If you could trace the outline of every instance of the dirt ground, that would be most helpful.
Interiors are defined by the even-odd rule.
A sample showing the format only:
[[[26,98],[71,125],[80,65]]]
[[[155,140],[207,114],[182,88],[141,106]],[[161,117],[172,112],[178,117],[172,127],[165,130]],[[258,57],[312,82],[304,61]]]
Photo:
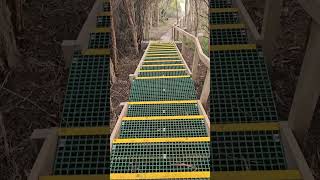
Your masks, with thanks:
[[[24,8],[25,31],[18,35],[17,40],[24,62],[22,67],[13,72],[0,72],[0,152],[5,152],[0,154],[0,180],[25,180],[30,171],[37,154],[33,151],[29,137],[34,129],[56,126],[59,122],[67,79],[67,71],[63,69],[64,63],[61,54],[60,45],[63,39],[75,39],[90,10],[94,0],[71,0],[67,1],[59,0],[39,0],[35,1],[26,1]],[[285,0],[282,16],[282,31],[279,41],[277,55],[273,60],[273,69],[272,80],[278,111],[281,119],[287,119],[303,58],[307,33],[307,29],[310,19],[297,2],[297,0]],[[128,75],[133,73],[142,55],[135,57],[127,57],[120,52],[119,69],[117,73],[118,79],[111,87],[112,119],[116,120],[121,110],[120,103],[125,102],[128,98],[130,86]],[[320,122],[320,112],[318,108],[315,114],[313,125],[310,130],[304,146],[304,152],[315,176],[320,180]],[[247,6],[257,25],[261,25],[263,10],[247,1]],[[156,33],[152,33],[152,38],[157,39],[164,35],[175,20],[173,18]],[[197,92],[200,94],[205,74],[205,68],[200,63],[200,80],[197,86]],[[188,51],[184,56],[189,66],[192,66],[193,51]]]
[[[71,39],[75,39],[92,7],[94,0],[38,0],[34,1],[26,1],[23,8],[23,15],[25,27],[24,31],[17,35],[17,41],[22,57],[22,67],[20,67],[13,72],[0,72],[0,126],[0,180],[24,180],[30,172],[37,154],[33,150],[29,138],[33,130],[39,128],[48,128],[58,125],[60,117],[67,78],[67,71],[64,70],[64,63],[62,58],[60,45],[62,40]]]

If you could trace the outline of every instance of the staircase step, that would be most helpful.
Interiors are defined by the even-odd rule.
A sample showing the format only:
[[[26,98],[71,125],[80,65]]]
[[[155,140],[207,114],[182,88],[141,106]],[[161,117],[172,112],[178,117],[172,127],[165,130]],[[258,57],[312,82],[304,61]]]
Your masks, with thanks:
[[[160,138],[181,137],[204,137],[208,135],[206,129],[203,119],[195,119],[185,120],[181,119],[175,120],[163,120],[159,120],[145,121],[144,120],[138,121],[123,121],[121,125],[121,129],[120,138]]]
[[[58,142],[55,161],[54,166],[54,171],[53,171],[55,175],[100,175],[109,174],[110,160],[110,156],[109,137],[105,135],[96,135],[94,136],[63,136],[59,137]]]
[[[247,33],[245,28],[240,28],[238,29],[211,29],[210,32],[210,45],[215,45],[232,44],[244,44],[248,43],[248,38]]]
[[[135,80],[132,85],[130,94],[129,101],[149,101],[182,100],[194,100],[196,99],[195,88],[193,82],[191,78],[179,78],[175,79],[162,79],[140,80]]]
[[[213,0],[215,1],[210,1],[210,8],[231,8],[232,6],[232,0]]]
[[[106,56],[86,56],[75,54],[74,59],[71,65],[70,70],[65,98],[64,101],[64,106],[62,116],[61,127],[82,127],[86,126],[90,127],[95,126],[104,126],[108,125],[109,121],[107,117],[109,116],[108,93],[109,95],[109,75],[108,71],[109,65],[109,58]]]
[[[98,32],[96,33],[90,33],[90,38],[88,47],[89,49],[93,49],[110,48],[111,46],[111,42],[110,33],[108,32]]]
[[[240,23],[240,21],[239,17],[238,12],[221,12],[217,13],[210,13],[210,24],[236,24]]]

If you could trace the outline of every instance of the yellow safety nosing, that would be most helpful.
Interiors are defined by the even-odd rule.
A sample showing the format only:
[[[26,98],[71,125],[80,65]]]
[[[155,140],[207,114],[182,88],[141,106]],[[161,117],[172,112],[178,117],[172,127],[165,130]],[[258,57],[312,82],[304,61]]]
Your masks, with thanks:
[[[88,50],[83,50],[82,53],[82,55],[110,55],[110,49],[86,49]]]
[[[117,144],[134,143],[161,143],[166,142],[164,143],[175,142],[208,142],[210,141],[210,137],[185,137],[181,138],[129,138],[117,139],[113,140],[113,144]]]
[[[236,8],[210,8],[210,13],[216,13],[231,12],[238,12],[238,9]]]
[[[178,53],[172,54],[148,54],[147,52],[146,57],[147,57],[162,56],[160,57],[166,56],[170,56],[168,57],[172,56],[174,57],[178,56]]]
[[[96,15],[99,16],[111,16],[111,12],[100,12]]]
[[[255,44],[241,44],[237,45],[214,45],[210,46],[210,50],[213,51],[220,51],[235,50],[240,50],[251,49],[255,49],[257,48]]]
[[[157,53],[161,51],[162,52],[172,52],[170,53],[175,52],[175,53],[179,52],[175,49],[171,49],[173,50],[150,50],[146,52],[149,53]]]
[[[245,131],[273,131],[281,129],[279,123],[244,123],[242,124],[211,124],[211,131],[222,132],[228,132]]]
[[[176,62],[180,61],[180,62],[183,60],[144,60],[144,62],[149,62],[147,63],[156,62]]]
[[[180,76],[158,76],[144,77],[137,77],[134,79],[141,80],[156,79],[167,79],[182,78],[189,78],[192,76],[188,75],[184,75]]]
[[[102,33],[111,32],[111,28],[95,28],[94,32],[97,33]]]
[[[147,52],[151,50],[155,51],[155,50],[159,51],[164,50],[176,50],[176,48],[171,48],[167,47],[169,48],[161,47],[157,48],[153,47],[150,47]]]
[[[211,29],[240,29],[245,28],[245,25],[243,24],[226,24],[212,25],[211,23],[210,28]]]
[[[109,175],[57,175],[55,176],[41,176],[40,175],[39,180],[108,180],[110,179]]]
[[[150,45],[150,47],[174,47],[176,46],[170,45]]]
[[[140,70],[137,72],[169,72],[182,71],[186,71],[186,69],[160,69],[158,70]]]
[[[181,100],[177,101],[148,101],[132,102],[128,102],[129,105],[138,105],[153,104],[193,104],[197,103],[197,100]]]
[[[138,180],[137,179],[141,180],[142,179],[164,179],[189,178],[210,178],[210,171],[194,172],[196,171],[192,172],[165,172],[147,173],[117,173],[113,174],[113,173],[110,174],[110,178],[114,180],[121,180],[125,179],[127,180],[134,179]]]
[[[302,178],[299,171],[297,170],[269,170],[265,171],[235,171],[215,172],[211,173],[211,179],[218,180],[302,180]]]
[[[139,117],[123,117],[122,120],[132,121],[137,120],[137,121],[144,120],[170,120],[187,119],[203,119],[206,117],[202,115],[190,115],[188,116],[155,116]]]
[[[58,131],[58,135],[61,136],[85,135],[108,135],[110,131],[109,127],[105,126],[107,127],[95,127],[73,128],[59,128]]]
[[[142,65],[142,67],[157,67],[170,66],[184,66],[184,64],[160,64],[158,65]]]

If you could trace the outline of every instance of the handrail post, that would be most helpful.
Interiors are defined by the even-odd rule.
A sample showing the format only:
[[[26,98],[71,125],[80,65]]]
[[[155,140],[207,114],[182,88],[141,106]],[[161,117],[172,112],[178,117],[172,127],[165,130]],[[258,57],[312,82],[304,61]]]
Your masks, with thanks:
[[[200,98],[201,103],[205,106],[207,105],[208,100],[210,93],[210,68],[207,68],[207,71],[206,76],[202,90],[202,92]]]
[[[198,75],[199,77],[198,71],[199,57],[198,52],[196,47],[195,49],[193,58],[192,73],[192,77],[195,82],[198,80]]]
[[[293,131],[300,145],[302,145],[307,132],[310,127],[314,112],[320,93],[320,59],[319,61],[320,53],[320,25],[314,20],[311,25],[311,29],[307,47],[301,71],[294,98],[290,112],[289,117],[289,126]]]

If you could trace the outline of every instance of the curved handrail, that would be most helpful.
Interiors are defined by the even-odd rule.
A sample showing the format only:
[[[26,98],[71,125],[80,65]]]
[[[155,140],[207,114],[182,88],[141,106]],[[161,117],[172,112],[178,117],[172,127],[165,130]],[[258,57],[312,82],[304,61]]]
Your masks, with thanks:
[[[210,66],[210,58],[204,54],[204,53],[201,46],[198,38],[191,34],[178,27],[177,25],[174,25],[174,28],[181,33],[187,37],[191,40],[192,40],[195,45],[197,51],[199,56],[199,59],[204,63],[207,68],[211,67]]]

